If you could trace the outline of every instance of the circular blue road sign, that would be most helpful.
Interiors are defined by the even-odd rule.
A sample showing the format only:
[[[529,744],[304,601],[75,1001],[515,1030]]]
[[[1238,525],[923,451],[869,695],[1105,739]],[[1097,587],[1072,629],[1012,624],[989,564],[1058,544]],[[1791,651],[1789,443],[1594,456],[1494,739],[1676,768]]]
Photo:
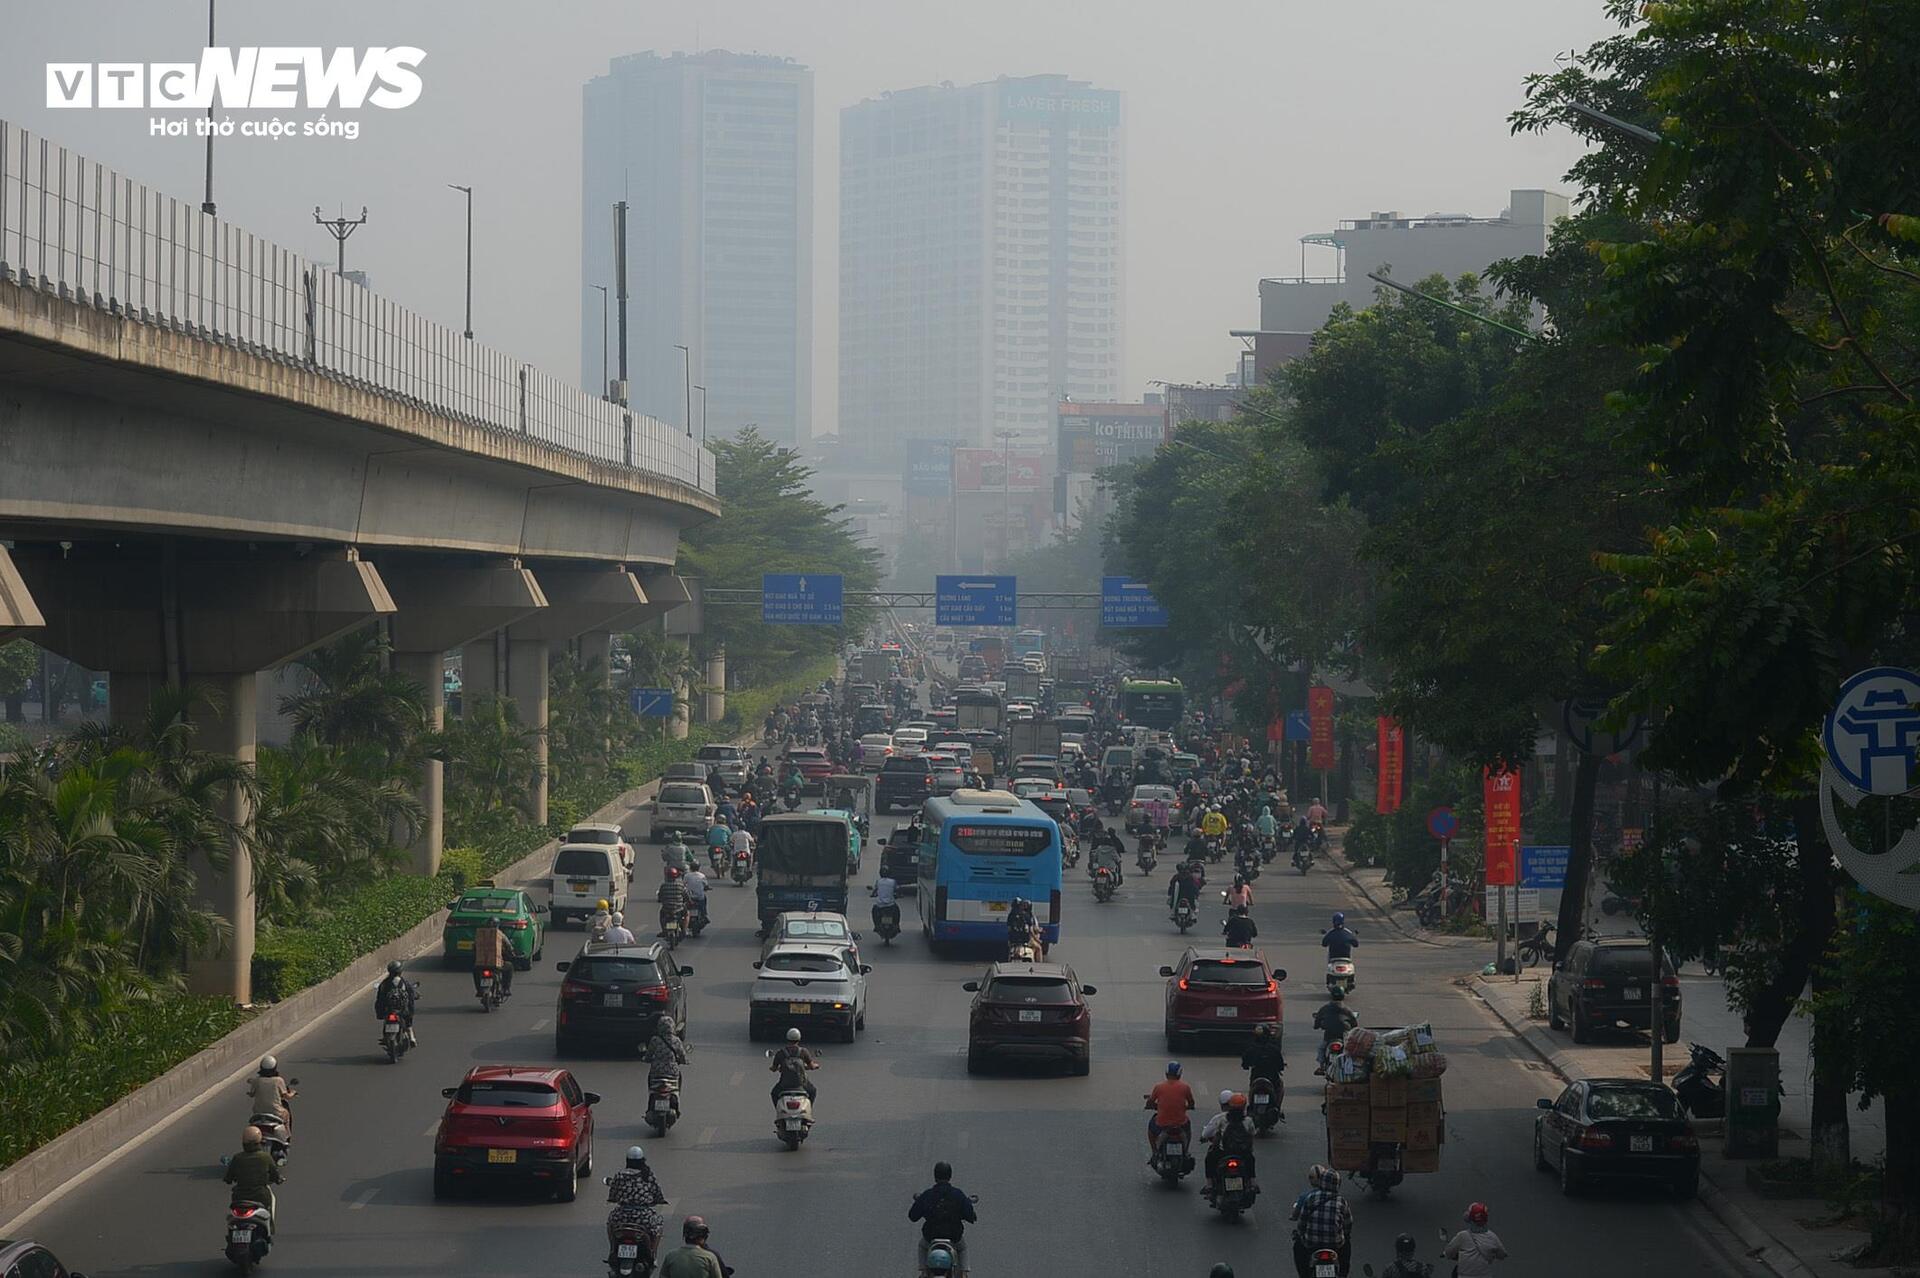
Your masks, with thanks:
[[[1441,840],[1450,840],[1459,828],[1459,819],[1449,806],[1437,806],[1430,811],[1427,818],[1427,828],[1432,836]]]

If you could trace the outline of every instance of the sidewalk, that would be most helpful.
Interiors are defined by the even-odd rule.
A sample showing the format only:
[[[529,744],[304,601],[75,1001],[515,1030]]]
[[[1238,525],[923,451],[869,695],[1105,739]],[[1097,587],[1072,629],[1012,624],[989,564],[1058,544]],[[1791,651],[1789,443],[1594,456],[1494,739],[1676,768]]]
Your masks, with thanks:
[[[1710,1126],[1703,1124],[1701,1201],[1765,1266],[1783,1278],[1837,1278],[1862,1272],[1832,1257],[1866,1239],[1866,1230],[1850,1226],[1810,1227],[1808,1223],[1829,1214],[1821,1199],[1765,1199],[1750,1187],[1745,1174],[1752,1161],[1726,1159]],[[1649,1046],[1640,1035],[1618,1038],[1608,1043],[1575,1046],[1568,1035],[1528,1016],[1530,993],[1537,988],[1544,1000],[1547,980],[1544,969],[1530,969],[1519,977],[1480,977],[1471,987],[1496,1016],[1566,1080],[1606,1076],[1650,1077]],[[1687,1062],[1685,1042],[1695,1040],[1722,1052],[1745,1041],[1739,1017],[1726,1003],[1723,984],[1717,978],[1683,975],[1683,1040],[1666,1048],[1663,1063],[1668,1080]],[[1810,1028],[1804,1018],[1796,1017],[1783,1029],[1779,1042],[1783,1088],[1779,1153],[1784,1158],[1805,1156],[1807,1150]],[[1885,1148],[1883,1113],[1877,1104],[1867,1111],[1849,1111],[1853,1157],[1865,1163],[1878,1160]]]
[[[1358,867],[1351,864],[1344,855],[1344,827],[1329,826],[1328,849],[1323,859],[1349,882],[1388,923],[1407,937],[1432,944],[1459,947],[1482,944],[1477,938],[1461,937],[1430,930],[1420,925],[1414,911],[1409,908],[1395,908],[1391,906],[1393,891],[1386,881],[1386,869],[1377,867]]]

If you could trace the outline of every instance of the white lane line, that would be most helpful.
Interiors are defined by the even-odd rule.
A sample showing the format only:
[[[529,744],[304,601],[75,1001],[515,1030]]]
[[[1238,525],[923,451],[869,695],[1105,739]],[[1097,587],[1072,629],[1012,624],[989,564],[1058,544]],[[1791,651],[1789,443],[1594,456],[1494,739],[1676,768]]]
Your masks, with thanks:
[[[543,1018],[531,1024],[531,1031],[541,1031],[548,1027],[550,1023],[550,1018]]]
[[[729,1086],[734,1087],[738,1087],[742,1082],[744,1078],[744,1071],[735,1071],[730,1078],[729,1082]]]
[[[716,1126],[708,1126],[703,1129],[695,1142],[697,1147],[705,1147],[710,1145],[718,1130]]]
[[[369,1188],[356,1197],[348,1206],[348,1210],[359,1210],[365,1207],[377,1194],[378,1190],[374,1188]]]
[[[422,1134],[427,1137],[432,1137],[436,1136],[440,1126],[440,1119],[436,1117]]]

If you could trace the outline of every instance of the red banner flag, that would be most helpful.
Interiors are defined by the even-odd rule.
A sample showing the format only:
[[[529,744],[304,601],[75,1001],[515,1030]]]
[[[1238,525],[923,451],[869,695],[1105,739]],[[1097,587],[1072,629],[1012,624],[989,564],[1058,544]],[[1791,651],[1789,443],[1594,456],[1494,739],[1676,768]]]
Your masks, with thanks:
[[[1404,761],[1404,728],[1390,717],[1382,716],[1377,718],[1377,779],[1376,810],[1383,815],[1395,812],[1400,808]]]
[[[1334,693],[1330,687],[1318,686],[1309,689],[1308,703],[1309,717],[1309,744],[1308,759],[1310,768],[1321,771],[1330,771],[1335,767],[1334,716]]]
[[[1521,830],[1521,773],[1515,769],[1496,770],[1489,768],[1483,770],[1483,791],[1485,838],[1485,885],[1490,886],[1514,886],[1517,882],[1517,851]]]

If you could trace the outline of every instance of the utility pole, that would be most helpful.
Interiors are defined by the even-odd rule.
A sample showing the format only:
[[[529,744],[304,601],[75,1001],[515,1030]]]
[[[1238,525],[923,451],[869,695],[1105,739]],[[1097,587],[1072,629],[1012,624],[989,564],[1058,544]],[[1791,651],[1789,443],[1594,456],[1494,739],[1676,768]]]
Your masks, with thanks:
[[[700,418],[701,430],[700,439],[703,452],[706,439],[706,423],[707,387],[696,385],[691,388],[700,392],[701,413]],[[696,452],[696,489],[700,482],[701,456],[700,452]]]
[[[472,305],[472,187],[449,183],[448,188],[464,193],[466,200],[466,268],[465,291],[466,295],[465,318],[465,337],[469,340],[473,339]]]
[[[628,355],[627,215],[628,204],[625,200],[615,203],[615,258],[618,329],[620,358],[618,363],[621,387],[620,402],[624,405],[630,397],[627,389],[629,376]]]
[[[214,116],[213,103],[210,95],[207,111],[208,132],[206,139],[205,180],[204,197],[201,212],[210,215],[217,215],[213,192],[213,133],[211,128]],[[215,0],[208,0],[208,27],[207,48],[213,48],[215,41]]]
[[[684,421],[687,437],[691,440],[692,434],[690,363],[690,351],[687,345],[676,344],[675,348],[683,355],[683,382],[685,401]]]
[[[606,285],[591,285],[602,294],[602,376],[600,380],[601,397],[607,398],[610,390],[608,379],[608,334],[609,290]]]
[[[337,264],[337,273],[344,276],[344,244],[354,231],[367,221],[368,210],[364,205],[361,214],[357,219],[346,219],[343,214],[333,219],[325,219],[317,205],[314,211],[314,221],[327,229],[336,238],[338,251]]]

